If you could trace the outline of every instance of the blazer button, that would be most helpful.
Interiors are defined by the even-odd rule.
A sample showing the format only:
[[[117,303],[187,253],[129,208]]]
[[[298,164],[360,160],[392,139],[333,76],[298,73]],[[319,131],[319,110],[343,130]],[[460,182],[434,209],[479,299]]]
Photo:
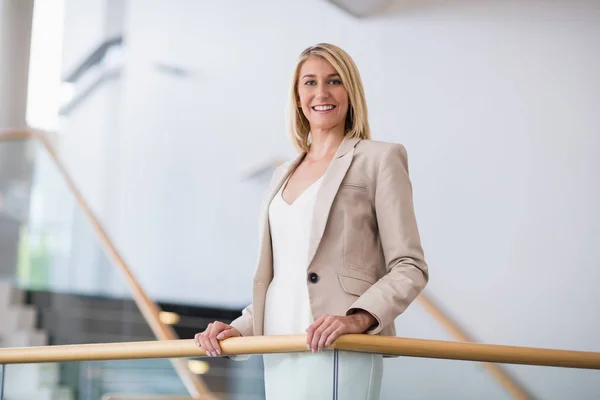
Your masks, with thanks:
[[[313,272],[308,275],[308,277],[310,282],[314,284],[318,282],[319,278],[318,274],[317,274]]]

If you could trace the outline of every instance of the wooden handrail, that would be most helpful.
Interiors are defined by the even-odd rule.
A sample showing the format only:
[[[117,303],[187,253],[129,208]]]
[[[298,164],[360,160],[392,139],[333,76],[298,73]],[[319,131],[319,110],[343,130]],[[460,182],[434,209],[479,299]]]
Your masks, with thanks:
[[[139,394],[120,394],[117,393],[113,394],[106,394],[102,396],[100,400],[193,400],[192,398],[184,396],[165,395]],[[227,397],[223,396],[225,398]]]
[[[111,257],[123,272],[132,289],[136,302],[142,313],[159,339],[168,340],[176,339],[171,327],[161,323],[158,317],[159,310],[156,306],[145,294],[118,252],[112,244],[98,220],[94,215],[77,188],[73,183],[64,167],[57,156],[47,138],[48,136],[45,132],[30,130],[0,134],[0,140],[36,138],[40,139],[56,163],[76,197],[78,202],[82,207]],[[472,342],[473,338],[437,304],[425,291],[416,300],[457,340],[464,342]],[[513,398],[520,400],[525,400],[533,398],[524,387],[501,366],[484,362],[483,366],[488,370]],[[174,366],[181,375],[186,385],[196,392],[208,390],[202,381],[184,378],[189,372],[185,365],[174,361]],[[281,161],[277,160],[273,162],[276,167]]]
[[[472,343],[353,334],[342,336],[326,349],[413,357],[529,365],[600,370],[600,352],[590,352]],[[0,364],[11,364],[135,359],[207,357],[205,352],[196,346],[193,339],[74,345],[64,345],[0,349]],[[300,352],[306,352],[306,335],[281,335],[273,336],[238,337],[227,339],[221,342],[223,356]]]
[[[24,140],[29,139],[38,140],[47,151],[72,194],[75,200],[95,232],[107,256],[123,275],[131,291],[134,301],[156,337],[160,340],[174,340],[178,338],[172,326],[162,323],[159,317],[160,309],[144,291],[126,263],[97,217],[74,182],[50,141],[46,132],[30,129],[19,131],[0,132],[0,140]],[[192,397],[196,399],[211,397],[208,387],[201,378],[190,371],[185,360],[176,359],[170,361]]]
[[[0,141],[25,140],[33,138],[32,137],[32,133],[27,130],[8,130],[10,131],[6,131],[0,132]]]

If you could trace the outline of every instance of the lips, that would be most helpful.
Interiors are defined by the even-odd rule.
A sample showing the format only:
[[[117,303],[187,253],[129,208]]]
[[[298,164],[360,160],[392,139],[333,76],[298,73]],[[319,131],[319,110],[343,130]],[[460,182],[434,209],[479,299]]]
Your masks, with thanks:
[[[325,104],[321,105],[317,105],[312,107],[313,110],[317,112],[327,112],[331,111],[336,108],[336,106],[329,104]]]

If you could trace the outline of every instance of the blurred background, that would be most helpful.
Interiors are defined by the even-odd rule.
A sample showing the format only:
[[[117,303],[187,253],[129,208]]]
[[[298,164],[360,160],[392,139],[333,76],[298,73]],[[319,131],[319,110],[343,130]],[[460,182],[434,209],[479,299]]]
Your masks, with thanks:
[[[489,343],[593,351],[600,350],[600,2],[596,0],[315,0],[293,1],[87,0],[0,0],[0,130],[31,128],[46,131],[71,180],[149,297],[171,314],[161,314],[183,338],[190,338],[213,319],[232,320],[250,300],[257,249],[258,209],[275,166],[295,155],[286,133],[284,114],[292,70],[302,49],[321,41],[343,47],[357,63],[365,86],[373,139],[402,143],[407,147],[416,213],[432,278],[425,292],[474,340]],[[39,343],[81,343],[143,338],[151,335],[132,300],[121,270],[114,266],[49,152],[30,140],[0,141],[0,272],[7,283],[24,289],[22,304],[35,310],[33,329],[46,335]],[[480,365],[405,358],[386,370],[385,398],[474,398],[510,398]],[[599,376],[579,370],[507,366],[505,370],[536,399],[600,399]],[[242,364],[218,359],[197,369],[214,386],[261,396],[260,358]],[[417,301],[396,322],[399,336],[452,340],[452,334]],[[78,380],[62,365],[57,385],[77,387]],[[112,370],[92,363],[85,374]],[[82,399],[96,389],[78,387]],[[160,375],[169,367],[167,362],[152,369]],[[179,393],[181,384],[157,392]],[[459,391],[447,397],[449,387]]]

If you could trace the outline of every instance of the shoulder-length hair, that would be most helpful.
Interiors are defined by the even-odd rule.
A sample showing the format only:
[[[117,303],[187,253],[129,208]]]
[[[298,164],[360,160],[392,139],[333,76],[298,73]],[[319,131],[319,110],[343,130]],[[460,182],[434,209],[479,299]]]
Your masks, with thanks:
[[[310,146],[310,125],[299,104],[298,85],[300,68],[305,60],[312,56],[321,57],[330,63],[340,76],[343,85],[349,95],[349,104],[345,126],[345,137],[352,138],[370,139],[370,129],[368,119],[368,113],[362,81],[357,67],[349,54],[337,46],[326,43],[320,43],[304,50],[300,55],[295,67],[291,84],[287,114],[287,121],[289,134],[294,145],[299,152],[307,152]]]

